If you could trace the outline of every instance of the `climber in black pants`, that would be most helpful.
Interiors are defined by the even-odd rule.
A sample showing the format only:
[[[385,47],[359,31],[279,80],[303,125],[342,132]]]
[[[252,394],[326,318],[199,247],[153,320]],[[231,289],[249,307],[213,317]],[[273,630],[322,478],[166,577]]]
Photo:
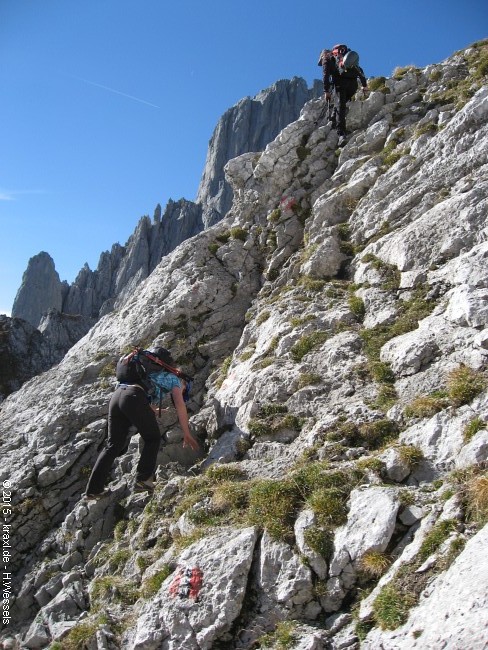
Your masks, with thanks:
[[[161,434],[156,419],[155,414],[151,408],[147,397],[143,389],[136,384],[131,385],[120,385],[113,394],[109,404],[108,427],[108,439],[94,466],[86,490],[87,496],[99,497],[103,492],[105,483],[115,460],[127,446],[127,440],[131,425],[136,427],[143,441],[142,449],[136,471],[137,480],[143,482],[150,478],[154,472],[161,439]]]
[[[182,373],[177,368],[172,372],[162,368],[150,373],[144,377],[137,373],[137,355],[131,353],[118,360],[116,375],[119,383],[109,402],[108,427],[108,437],[105,445],[98,457],[88,482],[85,497],[98,499],[109,493],[103,488],[116,458],[126,450],[130,427],[135,427],[142,438],[142,448],[136,470],[135,492],[151,491],[155,488],[152,478],[156,468],[161,436],[155,413],[161,413],[161,400],[166,394],[171,396],[183,434],[183,446],[198,450],[199,444],[190,431],[185,401],[185,395],[188,384]],[[158,359],[171,367],[175,365],[169,351],[164,348],[158,347],[149,351],[153,358]]]
[[[359,64],[359,56],[344,45],[337,45],[331,50],[323,50],[320,55],[318,63],[323,69],[323,78],[324,94],[326,101],[331,101],[333,90],[335,94],[335,108],[332,120],[336,127],[339,138],[338,146],[344,146],[346,139],[346,120],[347,104],[354,96],[358,89],[358,78],[364,93],[367,92],[367,82],[363,71]]]

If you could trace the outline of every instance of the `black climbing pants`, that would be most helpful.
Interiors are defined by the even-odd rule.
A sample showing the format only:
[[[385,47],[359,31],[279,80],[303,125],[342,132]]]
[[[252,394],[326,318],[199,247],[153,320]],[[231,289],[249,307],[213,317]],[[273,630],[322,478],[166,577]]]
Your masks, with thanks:
[[[116,458],[126,447],[129,430],[132,425],[136,427],[143,441],[140,457],[136,470],[136,480],[146,480],[152,476],[156,467],[158,451],[160,447],[161,437],[155,414],[150,407],[148,400],[143,390],[137,386],[123,385],[118,387],[112,396],[109,406],[108,425],[108,437],[104,448],[99,455],[91,474],[86,490],[87,494],[101,493]]]
[[[346,134],[346,120],[347,104],[354,96],[358,87],[357,81],[354,79],[342,79],[340,85],[336,83],[335,90],[336,95],[335,100],[335,114],[337,126],[337,131],[340,136]]]

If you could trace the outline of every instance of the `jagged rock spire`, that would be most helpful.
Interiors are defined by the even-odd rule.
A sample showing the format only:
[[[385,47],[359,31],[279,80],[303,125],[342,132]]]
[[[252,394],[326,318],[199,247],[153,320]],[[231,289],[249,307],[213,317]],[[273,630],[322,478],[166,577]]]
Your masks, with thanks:
[[[27,268],[23,275],[21,285],[16,295],[12,309],[12,316],[24,319],[32,325],[37,328],[43,315],[49,308],[62,309],[64,286],[59,277],[53,260],[47,252],[41,252],[29,260]]]

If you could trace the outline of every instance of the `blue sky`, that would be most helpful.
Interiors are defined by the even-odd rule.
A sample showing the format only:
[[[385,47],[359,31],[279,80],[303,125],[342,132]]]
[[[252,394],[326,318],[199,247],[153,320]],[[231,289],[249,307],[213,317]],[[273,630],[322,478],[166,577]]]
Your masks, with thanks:
[[[379,1],[350,0],[342,3],[328,3],[323,0],[206,0],[0,0],[0,226],[2,234],[0,313],[9,313],[29,258],[43,250],[51,254],[61,279],[71,283],[85,263],[95,270],[101,253],[117,242],[124,245],[142,215],[152,216],[156,205],[183,198],[194,200],[202,173],[209,139],[220,116],[243,97],[253,96],[279,79],[301,76],[310,84],[321,75],[316,62],[321,48],[343,41],[359,52],[366,76],[390,75],[396,66],[433,64],[488,34],[488,3],[482,0]]]

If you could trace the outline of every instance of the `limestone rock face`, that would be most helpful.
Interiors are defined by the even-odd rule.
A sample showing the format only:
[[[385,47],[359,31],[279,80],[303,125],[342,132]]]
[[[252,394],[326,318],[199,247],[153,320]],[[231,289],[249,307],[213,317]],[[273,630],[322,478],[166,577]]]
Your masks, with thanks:
[[[317,82],[310,90],[302,77],[289,80],[280,80],[254,97],[241,100],[221,117],[210,140],[204,171],[199,187],[196,201],[204,207],[203,219],[205,226],[213,225],[224,216],[231,207],[233,193],[232,188],[225,178],[224,167],[229,160],[247,152],[262,151],[278,134],[284,127],[297,119],[305,103],[309,100],[321,96],[321,84]]]
[[[376,630],[368,635],[360,647],[371,650],[381,647],[387,650],[403,650],[443,647],[459,648],[467,647],[477,650],[481,650],[486,647],[488,622],[486,596],[486,587],[488,580],[487,566],[483,558],[488,536],[488,527],[486,526],[467,543],[464,551],[448,570],[429,589],[429,596],[412,613],[407,624],[392,632],[380,632]],[[466,581],[466,575],[471,577]]]
[[[88,332],[93,323],[93,319],[85,318],[80,315],[73,315],[52,309],[47,312],[40,321],[38,328],[43,338],[43,347],[47,348],[51,364],[59,362],[62,358],[67,350]]]
[[[330,566],[330,594],[322,599],[322,604],[326,611],[335,611],[339,609],[342,600],[336,594],[346,594],[348,590],[355,581],[355,575],[362,556],[371,551],[377,551],[382,552],[386,550],[394,530],[398,508],[395,491],[382,488],[370,488],[362,492],[355,490],[351,495],[349,515],[346,525],[338,529],[335,538],[335,550]]]
[[[488,43],[481,43],[422,70],[407,69],[401,78],[385,80],[385,88],[350,102],[348,143],[337,151],[337,134],[322,117],[322,100],[313,100],[260,152],[246,152],[225,164],[234,199],[225,218],[182,243],[150,271],[144,264],[127,273],[149,273],[118,306],[101,317],[57,364],[3,400],[0,411],[0,479],[3,485],[12,582],[11,621],[0,639],[14,647],[47,648],[55,644],[109,649],[218,648],[237,650],[285,644],[305,650],[338,650],[342,648],[482,648],[486,643],[486,576],[488,421],[487,223],[488,95],[485,61]],[[131,430],[126,453],[117,458],[108,480],[109,495],[97,501],[82,498],[88,476],[106,436],[108,401],[115,385],[114,366],[121,352],[142,341],[170,348],[178,363],[195,378],[189,403],[190,425],[205,450],[199,455],[184,449],[176,415],[169,400],[159,422],[164,438],[153,496],[132,492],[139,453],[139,435]],[[143,222],[135,243],[140,260],[148,260],[150,222]]]
[[[41,333],[27,321],[17,318],[10,318],[4,315],[0,315],[0,353],[2,360],[0,368],[0,401],[19,388],[25,381],[49,368],[51,364]]]
[[[162,585],[155,597],[141,609],[136,629],[124,646],[133,650],[138,650],[161,647],[161,642],[166,638],[167,648],[211,649],[215,641],[231,628],[241,609],[243,602],[258,532],[251,528],[238,531],[223,531],[220,535],[193,545],[182,553],[175,571]],[[184,583],[193,579],[193,583],[188,589]]]

